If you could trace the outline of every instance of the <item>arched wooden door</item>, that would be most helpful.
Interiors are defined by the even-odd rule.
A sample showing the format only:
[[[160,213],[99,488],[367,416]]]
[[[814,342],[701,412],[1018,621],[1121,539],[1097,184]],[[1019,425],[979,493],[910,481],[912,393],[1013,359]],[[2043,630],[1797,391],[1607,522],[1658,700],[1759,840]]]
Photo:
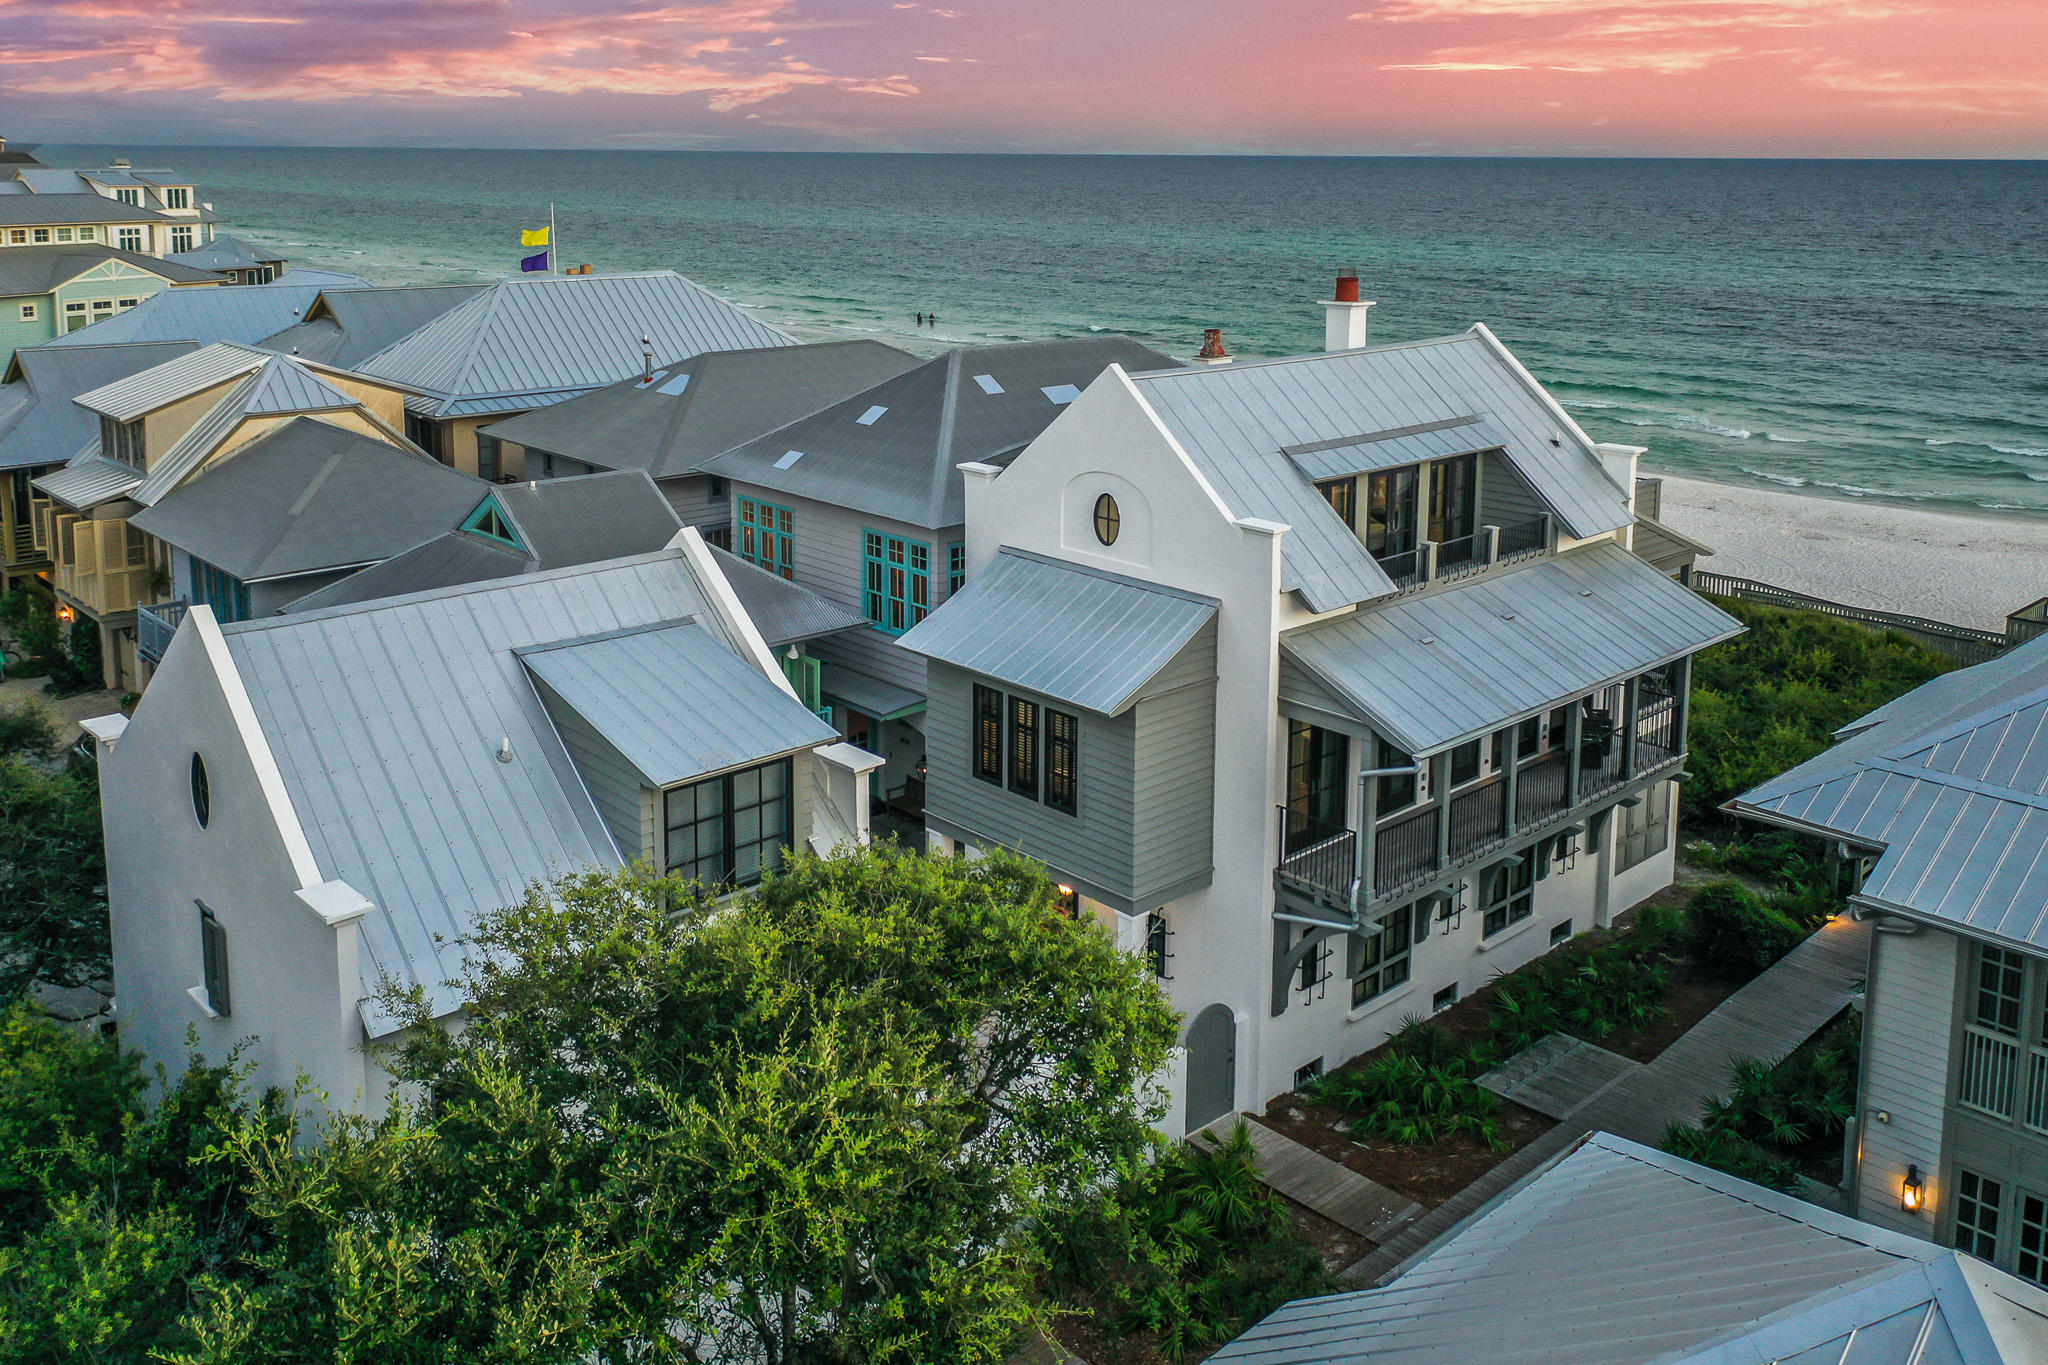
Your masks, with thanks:
[[[1186,1133],[1191,1133],[1219,1117],[1235,1111],[1235,1021],[1231,1010],[1223,1004],[1213,1004],[1201,1012],[1188,1029],[1186,1045],[1188,1054]]]

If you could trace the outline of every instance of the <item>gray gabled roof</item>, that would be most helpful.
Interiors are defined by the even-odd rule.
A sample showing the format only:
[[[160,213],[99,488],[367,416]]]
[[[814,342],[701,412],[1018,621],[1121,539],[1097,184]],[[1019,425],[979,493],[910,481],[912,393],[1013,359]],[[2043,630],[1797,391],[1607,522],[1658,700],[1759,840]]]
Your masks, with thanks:
[[[1839,745],[1729,802],[1736,813],[1883,850],[1859,897],[1879,906],[1977,935],[2039,950],[2048,946],[2048,639],[2043,637],[1990,662],[1938,678],[1863,719]]]
[[[1569,698],[1696,651],[1741,632],[1740,622],[1612,542],[1600,542],[1477,580],[1455,582],[1305,627],[1281,637],[1282,652],[1350,706],[1355,716],[1406,752],[1419,758],[1498,729]]]
[[[47,246],[10,247],[0,251],[0,298],[45,294],[108,261],[117,260],[136,267],[176,284],[221,284],[221,280],[213,272],[105,245],[89,243]]]
[[[76,401],[82,406],[118,421],[128,421],[255,371],[269,358],[266,353],[231,343],[214,343],[147,370],[77,396]]]
[[[138,306],[42,344],[51,347],[165,340],[188,340],[204,345],[222,341],[251,345],[293,324],[323,291],[337,288],[330,282],[295,282],[291,275],[267,285],[168,289],[142,300]]]
[[[796,344],[795,339],[671,271],[633,274],[534,277],[501,281],[355,365],[363,373],[397,382],[429,397],[408,402],[408,409],[432,416],[523,410],[565,398],[640,372],[644,363],[641,337],[648,337],[655,354],[684,355],[710,350]]]
[[[98,442],[98,415],[71,401],[78,395],[167,361],[196,348],[191,342],[154,342],[123,345],[58,348],[34,347],[17,351],[8,369],[13,378],[0,389],[0,470],[64,463]]]
[[[1595,1133],[1525,1186],[1486,1207],[1384,1287],[1287,1304],[1210,1358],[1215,1365],[1364,1365],[1386,1361],[1449,1362],[1512,1360],[1521,1365],[1624,1365],[1709,1360],[1759,1365],[1788,1356],[1756,1353],[1759,1324],[1805,1319],[1806,1331],[1784,1331],[1775,1340],[1806,1350],[1859,1327],[1899,1344],[1886,1327],[1916,1305],[1936,1304],[1953,1355],[1916,1355],[1914,1338],[1895,1353],[1846,1357],[1857,1365],[2017,1365],[2026,1357],[2002,1352],[1986,1320],[1999,1310],[1977,1294],[1946,1292],[1931,1282],[1930,1268],[1951,1264],[2027,1315],[2048,1311],[2048,1293],[1929,1242],[1889,1232],[1611,1135]]]
[[[284,260],[283,254],[278,252],[259,252],[247,242],[230,235],[223,234],[207,244],[189,251],[167,255],[165,260],[213,272],[248,269]]]
[[[484,285],[442,285],[348,288],[324,293],[306,309],[304,318],[261,341],[266,349],[296,355],[347,368],[351,368],[482,292]],[[297,281],[320,273],[301,269],[288,272],[283,281]]]
[[[449,1013],[462,1002],[447,982],[462,969],[466,936],[482,912],[517,901],[535,880],[622,860],[515,651],[535,645],[694,618],[729,646],[682,551],[674,550],[360,605],[223,626],[222,632],[320,873],[347,882],[376,906],[362,923],[360,970],[366,996],[382,975],[423,988],[437,1013]],[[697,696],[665,696],[670,725],[686,731],[708,725]],[[364,1019],[374,1037],[390,1032],[395,1023],[366,1005]]]
[[[35,489],[75,509],[84,510],[133,492],[143,479],[142,472],[134,467],[102,455],[94,454],[79,458],[64,468],[36,477],[32,482]]]
[[[1140,395],[1236,516],[1262,518],[1291,527],[1283,542],[1283,588],[1298,592],[1313,611],[1324,612],[1391,594],[1395,586],[1296,463],[1306,458],[1315,468],[1354,460],[1374,469],[1381,454],[1433,458],[1492,439],[1572,537],[1591,538],[1629,525],[1627,495],[1606,473],[1588,438],[1484,327],[1441,339],[1281,359],[1131,376]]]
[[[651,382],[638,374],[551,406],[507,419],[485,429],[500,439],[609,469],[639,468],[660,479],[692,472],[700,461],[866,389],[917,364],[912,355],[875,341],[858,340],[707,352],[656,368]]]
[[[741,482],[922,527],[943,528],[960,524],[965,516],[961,462],[976,461],[1005,465],[1064,410],[1064,405],[1112,364],[1145,369],[1176,362],[1126,337],[1097,337],[962,348],[918,366],[790,424],[702,462],[700,469]]]
[[[563,705],[588,724],[629,762],[649,787],[662,788],[837,739],[837,732],[696,622],[685,620],[518,650],[520,659],[551,696],[544,694],[551,710]],[[678,724],[675,710],[678,698],[688,698],[692,724]]]
[[[866,627],[867,618],[826,599],[816,593],[720,548],[711,547],[712,554],[741,604],[770,647],[776,649],[845,630]]]
[[[88,191],[81,193],[31,194],[0,196],[0,226],[91,224],[133,224],[177,221],[150,209],[126,205],[114,199]]]
[[[1213,599],[1005,547],[933,614],[897,641],[915,653],[1105,715],[1119,715],[1172,659],[1215,618],[1220,603]]]
[[[133,525],[242,580],[255,581],[365,565],[402,553],[445,531],[476,503],[482,482],[423,456],[308,416],[295,418],[208,465],[131,519]]]

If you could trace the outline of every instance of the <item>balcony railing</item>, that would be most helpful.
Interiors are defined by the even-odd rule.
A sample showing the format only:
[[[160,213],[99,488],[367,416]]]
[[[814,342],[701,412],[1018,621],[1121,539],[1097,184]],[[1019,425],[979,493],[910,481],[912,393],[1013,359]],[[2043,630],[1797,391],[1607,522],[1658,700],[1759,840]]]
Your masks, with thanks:
[[[1506,780],[1499,775],[1454,794],[1451,801],[1448,858],[1455,860],[1504,841],[1508,833],[1506,813]]]
[[[153,663],[159,663],[176,631],[190,609],[190,602],[182,600],[138,606],[137,612],[137,627],[136,648],[139,655]]]
[[[1374,558],[1398,588],[1405,589],[1441,579],[1473,573],[1511,559],[1521,558],[1548,550],[1552,542],[1551,519],[1546,515],[1528,521],[1504,526],[1486,525],[1467,535],[1439,541],[1423,541],[1413,549],[1390,554],[1376,554]]]
[[[1525,763],[1518,774],[1516,797],[1515,825],[1519,829],[1539,824],[1563,812],[1569,805],[1567,754],[1560,749]]]
[[[1309,892],[1330,898],[1347,899],[1356,878],[1356,832],[1347,827],[1313,819],[1282,806],[1282,840],[1281,877]]]
[[[1551,542],[1551,518],[1546,514],[1526,521],[1502,525],[1499,529],[1496,547],[1497,561],[1506,561],[1549,549]]]
[[[1961,1071],[1958,1103],[2002,1118],[2014,1117],[2018,1095],[2020,1048],[2017,1041],[1974,1025],[1966,1025],[1963,1033]]]
[[[2033,1047],[2028,1050],[2028,1100],[2022,1120],[2029,1128],[2042,1132],[2048,1132],[2048,1047]]]
[[[1428,876],[1441,866],[1438,847],[1438,808],[1432,804],[1411,814],[1381,825],[1376,833],[1374,890],[1377,897],[1390,894],[1396,889]]]

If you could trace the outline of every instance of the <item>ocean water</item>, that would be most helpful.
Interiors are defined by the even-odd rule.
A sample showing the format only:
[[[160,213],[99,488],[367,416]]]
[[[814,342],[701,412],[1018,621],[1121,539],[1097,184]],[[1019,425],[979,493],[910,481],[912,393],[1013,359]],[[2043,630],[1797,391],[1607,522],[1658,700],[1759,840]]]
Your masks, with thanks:
[[[51,147],[40,153],[54,164],[93,164],[114,153],[186,169],[235,232],[284,247],[295,262],[361,273],[380,283],[477,280],[517,270],[519,228],[543,224],[553,200],[564,261],[612,269],[672,268],[807,335],[859,332],[932,352],[949,344],[1105,332],[1127,332],[1171,354],[1192,355],[1210,325],[1243,357],[1317,350],[1334,267],[1359,266],[1380,341],[1432,336],[1486,322],[1597,438],[1648,445],[1650,464],[1668,472],[1845,497],[2014,514],[2048,514],[2048,163],[1061,157]]]

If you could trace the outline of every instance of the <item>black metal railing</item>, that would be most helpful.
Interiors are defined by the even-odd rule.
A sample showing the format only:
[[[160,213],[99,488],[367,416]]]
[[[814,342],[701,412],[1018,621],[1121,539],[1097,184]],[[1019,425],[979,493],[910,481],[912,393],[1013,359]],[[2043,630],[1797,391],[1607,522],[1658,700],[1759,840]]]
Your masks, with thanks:
[[[1337,898],[1348,897],[1356,879],[1357,833],[1350,828],[1311,818],[1284,806],[1280,808],[1282,824],[1282,853],[1279,870],[1282,878],[1310,892]]]
[[[1518,774],[1516,797],[1515,824],[1518,829],[1541,823],[1563,812],[1568,806],[1568,759],[1562,748],[1524,763]]]
[[[1483,566],[1485,561],[1485,546],[1486,536],[1484,532],[1477,532],[1436,543],[1436,567],[1439,575],[1466,566]]]
[[[1551,519],[1547,514],[1527,521],[1500,525],[1496,549],[1497,561],[1548,549],[1551,541]]]
[[[1636,718],[1637,749],[1636,766],[1639,771],[1655,766],[1676,755],[1684,747],[1678,732],[1678,705],[1675,696],[1663,695],[1647,699],[1640,704]]]
[[[1506,838],[1506,784],[1503,776],[1496,776],[1455,794],[1451,800],[1448,858],[1455,860],[1481,848],[1495,844]]]
[[[1438,844],[1438,807],[1432,805],[1378,827],[1375,838],[1374,885],[1375,895],[1386,895],[1437,870],[1440,864]]]
[[[1407,587],[1420,581],[1423,573],[1425,551],[1419,548],[1392,554],[1374,555],[1376,561],[1397,587]]]

